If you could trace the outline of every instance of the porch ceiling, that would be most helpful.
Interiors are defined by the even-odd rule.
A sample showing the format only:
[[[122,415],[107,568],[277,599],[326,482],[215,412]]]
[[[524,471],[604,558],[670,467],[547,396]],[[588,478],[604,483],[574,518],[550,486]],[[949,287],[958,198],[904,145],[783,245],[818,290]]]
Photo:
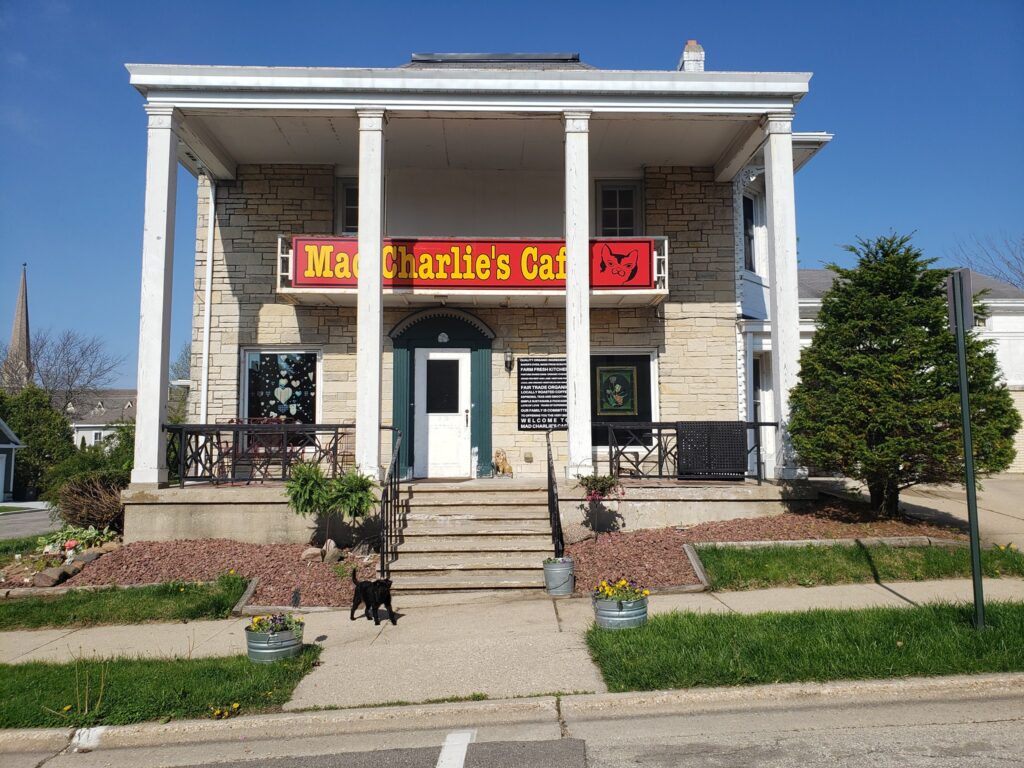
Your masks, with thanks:
[[[563,168],[563,132],[561,118],[549,115],[438,115],[404,113],[390,118],[386,130],[386,163],[390,168],[449,169],[554,170]],[[354,172],[358,163],[358,118],[352,113],[283,113],[185,112],[185,121],[192,134],[215,144],[236,163],[304,164],[334,164],[341,175]],[[601,114],[591,119],[591,162],[593,175],[638,173],[644,165],[713,166],[744,132],[757,122],[750,116],[719,116],[613,115]]]

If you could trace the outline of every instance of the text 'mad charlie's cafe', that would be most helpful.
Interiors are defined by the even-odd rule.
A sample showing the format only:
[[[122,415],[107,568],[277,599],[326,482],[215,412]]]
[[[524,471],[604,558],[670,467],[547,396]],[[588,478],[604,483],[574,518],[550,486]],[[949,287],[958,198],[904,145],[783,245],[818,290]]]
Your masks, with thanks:
[[[572,54],[419,54],[391,68],[293,68],[131,64],[127,68],[149,114],[134,486],[156,486],[168,482],[165,424],[176,169],[180,163],[199,178],[192,324],[190,424],[342,425],[351,434],[351,465],[379,478],[390,461],[396,433],[404,439],[397,466],[404,478],[490,477],[498,450],[518,477],[544,476],[549,433],[558,475],[567,478],[603,467],[614,435],[603,425],[699,421],[785,421],[799,351],[794,175],[832,136],[792,130],[796,106],[809,90],[810,73],[707,71],[703,49],[691,41],[676,64],[663,70],[599,70]],[[783,476],[790,470],[785,431],[765,437],[768,475]],[[770,320],[770,339],[747,332],[748,324]]]

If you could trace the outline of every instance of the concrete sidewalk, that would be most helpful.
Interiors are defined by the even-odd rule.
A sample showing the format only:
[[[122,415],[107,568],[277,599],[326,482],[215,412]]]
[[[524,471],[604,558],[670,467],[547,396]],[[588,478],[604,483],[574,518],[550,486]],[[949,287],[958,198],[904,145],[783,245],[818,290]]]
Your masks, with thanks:
[[[605,686],[587,651],[582,634],[594,620],[589,600],[485,594],[404,596],[398,602],[399,624],[350,621],[347,610],[307,613],[305,640],[323,645],[322,663],[300,683],[286,709],[360,706],[390,702],[417,702],[482,693],[493,699],[560,693],[605,692]],[[78,657],[200,657],[245,653],[244,618],[219,621],[9,632],[0,633],[0,663],[23,663],[31,661],[70,661]],[[904,606],[935,601],[968,601],[972,597],[970,580],[933,581],[784,588],[739,592],[652,595],[651,613],[677,610],[749,614],[767,611],[800,611],[815,608],[856,608],[876,606]],[[985,581],[986,599],[1024,601],[1024,579],[991,579]]]

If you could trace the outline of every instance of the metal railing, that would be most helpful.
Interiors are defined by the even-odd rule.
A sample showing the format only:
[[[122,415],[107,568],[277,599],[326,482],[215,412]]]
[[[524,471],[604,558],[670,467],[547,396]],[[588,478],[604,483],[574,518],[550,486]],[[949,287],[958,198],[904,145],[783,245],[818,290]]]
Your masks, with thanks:
[[[608,461],[608,474],[617,477],[658,478],[706,480],[731,480],[756,479],[759,485],[763,480],[764,471],[761,449],[761,427],[778,427],[776,422],[705,421],[701,422],[595,422],[594,427],[607,429]]]
[[[328,476],[334,477],[354,468],[354,424],[304,424],[257,420],[233,420],[223,424],[169,424],[163,426],[167,437],[167,464],[171,478],[182,488],[188,482],[220,483],[286,480],[290,477],[290,467],[299,462],[319,464]]]
[[[559,558],[564,555],[564,541],[561,523],[557,482],[557,476],[555,472],[551,439],[551,432],[560,430],[549,430],[545,432],[547,452],[547,500],[553,547],[554,557]]]
[[[400,474],[398,464],[403,437],[402,432],[394,428],[385,428],[393,431],[394,439],[392,456],[381,485],[380,508],[380,579],[390,578],[390,564],[396,559],[400,533]]]

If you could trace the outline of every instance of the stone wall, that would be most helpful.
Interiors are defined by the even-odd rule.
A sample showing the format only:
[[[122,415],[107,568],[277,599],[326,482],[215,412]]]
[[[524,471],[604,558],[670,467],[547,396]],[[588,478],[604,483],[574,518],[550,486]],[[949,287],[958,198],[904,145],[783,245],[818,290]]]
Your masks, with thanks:
[[[333,218],[334,172],[330,166],[249,166],[239,166],[237,181],[218,184],[214,246],[209,422],[239,416],[240,349],[247,347],[288,346],[322,350],[321,419],[325,422],[353,422],[355,413],[355,307],[291,306],[275,294],[277,234],[330,233]],[[662,306],[591,310],[591,345],[595,351],[656,352],[659,399],[654,416],[661,420],[737,419],[735,262],[732,185],[714,183],[711,169],[657,167],[645,172],[645,203],[647,235],[669,237],[669,298]],[[466,308],[493,329],[493,447],[505,449],[518,475],[545,473],[545,434],[517,431],[516,375],[504,371],[503,349],[510,346],[514,356],[562,356],[565,352],[565,320],[562,308]],[[198,420],[204,295],[208,187],[202,180],[199,186],[190,420]],[[392,360],[390,339],[384,338],[381,421],[392,423]],[[409,312],[389,307],[384,314],[385,334]],[[555,434],[556,462],[565,459],[565,434]]]

